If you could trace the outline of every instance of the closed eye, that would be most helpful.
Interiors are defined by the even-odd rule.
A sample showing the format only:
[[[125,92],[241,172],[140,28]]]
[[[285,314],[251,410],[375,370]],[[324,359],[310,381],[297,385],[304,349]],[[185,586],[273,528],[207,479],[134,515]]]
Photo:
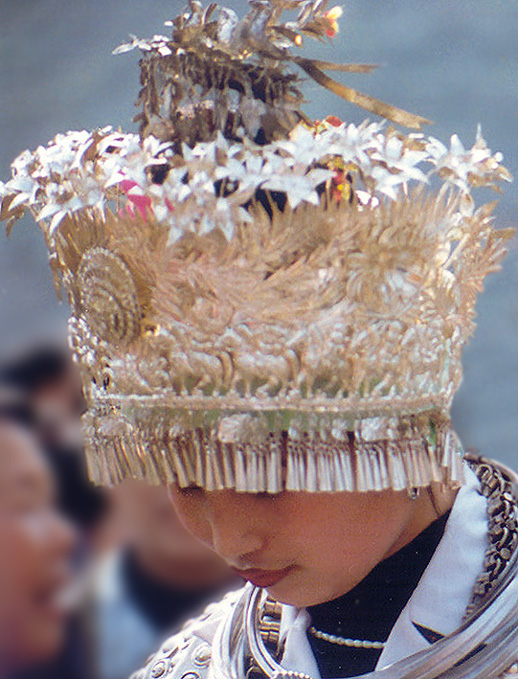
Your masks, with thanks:
[[[194,484],[187,486],[183,487],[179,486],[176,486],[175,491],[179,494],[184,497],[191,497],[198,493],[203,492],[203,488]]]

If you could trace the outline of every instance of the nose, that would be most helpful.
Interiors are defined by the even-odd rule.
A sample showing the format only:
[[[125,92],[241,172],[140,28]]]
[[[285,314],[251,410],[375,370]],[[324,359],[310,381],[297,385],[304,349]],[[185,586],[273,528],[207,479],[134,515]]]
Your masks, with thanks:
[[[233,565],[241,568],[245,566],[249,556],[261,551],[265,545],[266,533],[261,527],[261,518],[257,510],[254,512],[249,496],[228,490],[206,493],[206,501],[207,517],[210,527],[212,545],[216,552]]]

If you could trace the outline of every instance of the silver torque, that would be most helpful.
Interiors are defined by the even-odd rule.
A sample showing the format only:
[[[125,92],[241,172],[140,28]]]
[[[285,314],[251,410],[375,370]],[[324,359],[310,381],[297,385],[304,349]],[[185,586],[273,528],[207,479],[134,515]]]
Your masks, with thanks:
[[[518,660],[518,580],[509,578],[502,592],[475,617],[463,625],[458,632],[436,643],[431,647],[402,660],[384,669],[364,675],[368,679],[436,679],[440,677],[451,679],[497,679]],[[257,618],[263,591],[258,588],[246,587],[241,600],[225,625],[225,629],[219,638],[218,658],[222,663],[217,673],[217,679],[244,679],[243,655],[248,651],[258,668],[270,679],[288,679],[298,673],[289,672],[276,662],[267,650],[257,628]],[[516,574],[517,566],[515,561],[511,570]],[[479,652],[469,657],[480,646]]]

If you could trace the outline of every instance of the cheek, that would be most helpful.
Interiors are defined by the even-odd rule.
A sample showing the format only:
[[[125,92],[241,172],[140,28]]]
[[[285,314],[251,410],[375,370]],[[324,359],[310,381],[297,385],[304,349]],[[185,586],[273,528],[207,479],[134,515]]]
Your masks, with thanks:
[[[169,497],[179,518],[190,533],[207,545],[212,546],[212,529],[207,517],[206,508],[203,495],[203,491],[199,489],[186,489],[182,490],[177,486],[169,486]]]
[[[72,544],[70,533],[47,511],[40,515],[10,516],[0,520],[0,581],[2,588],[0,599],[0,658],[3,650],[24,662],[44,660],[57,651],[62,641],[64,621],[61,615],[48,614],[41,606],[41,592],[56,575],[64,579],[68,571],[68,563],[65,559]]]
[[[66,568],[75,542],[75,534],[68,524],[51,511],[44,511],[6,518],[0,525],[0,543],[2,547],[0,557],[0,575],[2,582],[11,581],[14,588],[17,583],[28,593],[41,582],[42,578],[49,577],[49,573],[60,572]]]
[[[347,500],[341,504],[339,494],[301,494],[281,512],[283,520],[280,526],[284,543],[300,557],[303,565],[321,572],[331,574],[336,571],[341,572],[348,563],[358,557],[358,553],[362,551],[364,540],[362,536],[364,528],[364,515],[354,507],[349,507]]]
[[[6,640],[10,640],[9,644],[14,648],[28,635],[33,625],[31,599],[34,593],[34,588],[38,584],[39,570],[42,565],[41,550],[30,526],[26,526],[24,521],[10,519],[5,522],[0,522],[0,539],[2,546],[0,553],[0,578],[2,593],[0,597],[0,637]]]
[[[31,574],[36,575],[40,566],[41,554],[43,550],[42,541],[38,536],[36,522],[19,518],[12,518],[0,523],[0,538],[2,546],[0,558],[0,576],[3,585],[6,585],[6,591],[13,595],[20,584],[30,585]]]

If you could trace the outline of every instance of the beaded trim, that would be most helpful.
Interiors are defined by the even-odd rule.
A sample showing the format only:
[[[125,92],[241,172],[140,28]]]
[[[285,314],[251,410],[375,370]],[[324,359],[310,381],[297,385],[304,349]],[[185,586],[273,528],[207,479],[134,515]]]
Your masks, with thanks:
[[[385,646],[385,642],[379,641],[362,640],[342,637],[324,632],[316,629],[313,625],[308,628],[309,633],[316,638],[336,645],[359,649],[370,649],[383,650]]]

